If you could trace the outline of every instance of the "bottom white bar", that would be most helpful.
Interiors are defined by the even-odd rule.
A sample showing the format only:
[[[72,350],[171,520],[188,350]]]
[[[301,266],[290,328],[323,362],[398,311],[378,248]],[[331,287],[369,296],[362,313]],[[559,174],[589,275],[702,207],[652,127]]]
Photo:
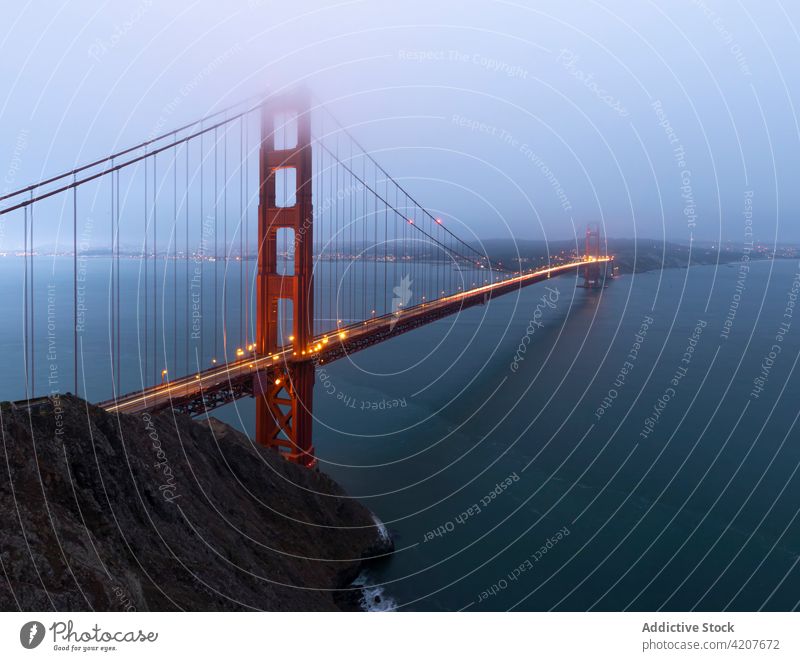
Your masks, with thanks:
[[[0,659],[94,658],[135,659],[211,659],[256,658],[329,661],[339,659],[405,660],[413,658],[484,659],[509,658],[655,659],[799,659],[800,618],[797,614],[739,613],[726,614],[638,613],[362,613],[279,614],[275,613],[87,613],[64,614],[34,613],[0,613]]]

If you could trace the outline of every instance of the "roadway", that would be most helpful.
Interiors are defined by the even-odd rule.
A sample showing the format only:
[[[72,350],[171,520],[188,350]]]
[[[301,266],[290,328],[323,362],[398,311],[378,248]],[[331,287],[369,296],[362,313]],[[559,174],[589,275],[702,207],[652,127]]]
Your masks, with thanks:
[[[270,381],[276,368],[297,361],[313,360],[318,364],[327,363],[447,316],[474,305],[483,303],[492,298],[573,270],[594,262],[610,262],[614,257],[590,258],[525,273],[404,309],[398,312],[357,323],[318,337],[307,347],[288,346],[279,352],[265,356],[247,355],[237,360],[207,369],[197,374],[176,379],[98,404],[110,412],[133,413],[185,407],[192,412],[201,412],[232,400],[252,393],[252,382],[256,373],[264,371]]]

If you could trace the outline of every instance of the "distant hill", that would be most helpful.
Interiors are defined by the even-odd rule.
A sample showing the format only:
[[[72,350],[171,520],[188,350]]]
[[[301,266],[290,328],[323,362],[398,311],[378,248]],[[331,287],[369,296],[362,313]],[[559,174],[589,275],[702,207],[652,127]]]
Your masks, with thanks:
[[[640,272],[663,268],[684,268],[690,265],[690,253],[688,245],[649,239],[623,239],[609,238],[607,242],[609,252],[615,256],[615,262],[622,273]],[[584,253],[584,244],[582,240],[578,243],[564,240],[548,242],[533,240],[490,239],[475,245],[476,249],[485,250],[493,262],[500,263],[509,268],[529,268],[545,264],[550,256],[566,256]],[[735,262],[741,259],[742,251],[729,248],[718,250],[708,245],[694,245],[691,252],[691,265]],[[767,256],[753,251],[750,258],[755,259]]]

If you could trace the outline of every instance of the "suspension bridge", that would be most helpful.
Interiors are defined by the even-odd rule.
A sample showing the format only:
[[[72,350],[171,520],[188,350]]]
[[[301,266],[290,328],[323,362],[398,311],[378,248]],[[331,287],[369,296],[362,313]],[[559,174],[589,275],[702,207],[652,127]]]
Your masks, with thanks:
[[[502,265],[450,229],[450,222],[427,211],[326,108],[301,90],[275,97],[247,101],[72,170],[0,196],[4,241],[20,240],[24,268],[18,276],[20,320],[10,352],[21,355],[20,392],[27,403],[67,388],[115,413],[145,413],[170,408],[196,416],[245,396],[256,398],[256,441],[280,451],[287,459],[310,467],[315,464],[312,430],[315,368],[520,288],[566,273],[580,274],[585,288],[603,287],[611,257],[602,252],[598,226],[587,228],[584,255],[554,258],[541,268],[521,272]]]

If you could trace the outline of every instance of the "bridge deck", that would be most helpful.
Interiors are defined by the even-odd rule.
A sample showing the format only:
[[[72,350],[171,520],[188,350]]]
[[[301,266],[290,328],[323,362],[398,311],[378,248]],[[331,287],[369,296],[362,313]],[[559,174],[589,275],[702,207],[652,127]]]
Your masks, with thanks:
[[[199,414],[242,397],[252,396],[254,376],[259,372],[265,372],[265,378],[271,379],[275,364],[312,360],[319,364],[327,363],[483,302],[489,299],[576,269],[593,262],[610,262],[612,257],[605,256],[595,259],[585,259],[527,273],[407,308],[401,311],[342,328],[338,332],[318,337],[311,346],[305,348],[289,346],[282,351],[269,356],[250,356],[209,369],[198,374],[177,379],[98,404],[110,412],[137,413],[172,408],[194,414]]]

